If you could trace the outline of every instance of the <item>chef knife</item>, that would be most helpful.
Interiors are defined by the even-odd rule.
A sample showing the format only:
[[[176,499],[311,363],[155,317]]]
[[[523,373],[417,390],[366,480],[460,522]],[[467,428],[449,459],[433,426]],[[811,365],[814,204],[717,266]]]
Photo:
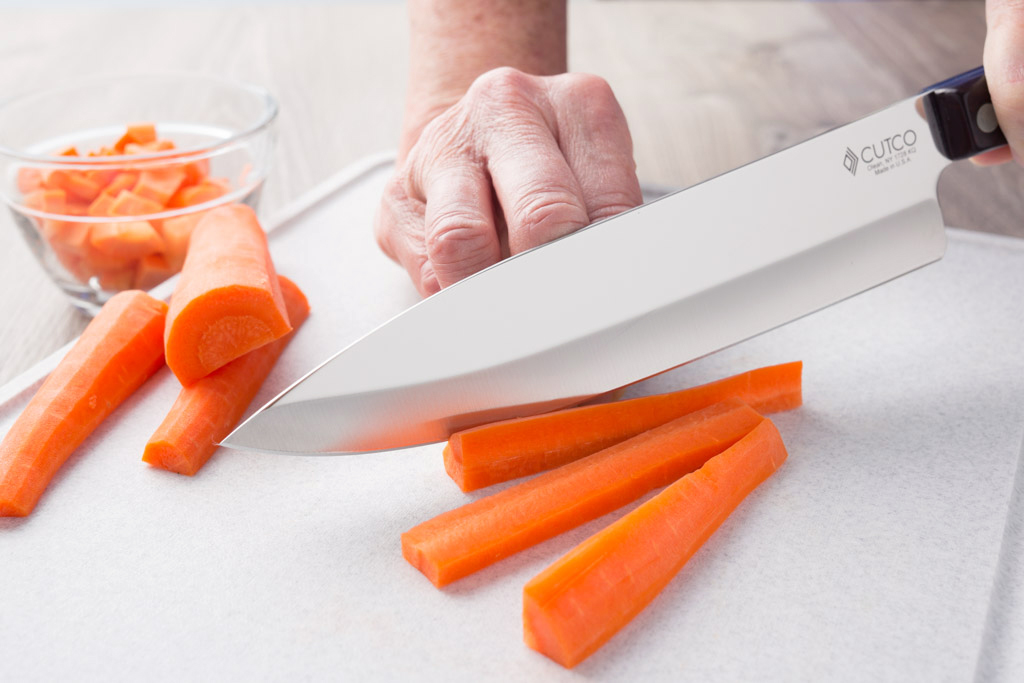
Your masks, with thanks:
[[[401,448],[445,439],[454,431],[492,420],[530,414],[565,406],[659,373],[751,337],[940,259],[945,249],[945,232],[935,190],[940,172],[950,163],[1006,144],[995,117],[982,68],[932,86],[919,95],[750,164],[593,225],[492,266],[424,300],[329,358],[252,416],[223,441],[225,446],[283,453],[353,453]]]

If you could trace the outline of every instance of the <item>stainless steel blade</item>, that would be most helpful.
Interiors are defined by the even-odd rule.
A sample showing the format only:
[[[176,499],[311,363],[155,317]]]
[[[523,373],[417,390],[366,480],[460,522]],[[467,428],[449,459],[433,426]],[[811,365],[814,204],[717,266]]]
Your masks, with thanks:
[[[253,416],[224,441],[224,445],[272,452],[321,453],[377,451],[442,440],[455,430],[494,419],[528,414],[572,403],[645,378],[723,348],[831,304],[942,257],[946,239],[935,192],[938,176],[949,161],[937,151],[928,125],[911,99],[761,160],[597,224],[491,267],[417,304],[326,361]]]

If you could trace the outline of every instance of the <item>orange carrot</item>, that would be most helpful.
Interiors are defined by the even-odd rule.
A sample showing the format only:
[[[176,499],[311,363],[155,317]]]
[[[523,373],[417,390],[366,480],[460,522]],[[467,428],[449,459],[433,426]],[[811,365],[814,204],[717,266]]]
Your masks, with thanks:
[[[43,185],[49,189],[62,189],[71,197],[75,197],[79,200],[88,203],[93,201],[103,189],[101,183],[91,178],[81,171],[65,170],[54,170],[43,174]]]
[[[192,233],[187,256],[169,310],[165,335],[165,352],[168,365],[184,386],[189,385],[243,354],[281,337],[291,330],[265,236],[252,209],[244,205],[230,205],[215,209],[206,214]]]
[[[162,238],[148,221],[125,221],[127,222],[99,223],[93,225],[90,236],[90,242],[96,249],[105,254],[127,260],[134,260],[149,254],[160,252],[165,246]]]
[[[618,444],[500,492],[439,515],[402,535],[403,556],[439,588],[533,545],[614,510],[700,467],[704,462],[742,438],[765,418],[738,399],[730,399],[680,418]]]
[[[87,214],[92,216],[103,217],[112,216],[110,212],[115,200],[114,196],[104,191],[90,204],[87,210]]]
[[[89,324],[77,342],[46,380],[0,443],[0,516],[24,516],[30,513],[54,475],[71,454],[112,411],[163,364],[162,334],[167,305],[141,292],[131,291],[114,295]]]
[[[153,466],[189,476],[194,475],[217,449],[219,441],[229,434],[239,421],[293,335],[290,333],[280,339],[245,354],[191,385],[183,388],[170,412],[146,445],[142,460]],[[309,315],[309,305],[301,290],[284,276],[279,277],[281,290],[292,326],[297,329]]]
[[[18,191],[25,195],[37,190],[42,189],[42,182],[43,174],[39,169],[30,167],[23,167],[18,169],[17,176],[17,185]]]
[[[165,209],[163,205],[150,199],[137,195],[131,191],[127,190],[122,190],[116,197],[114,202],[110,208],[110,216],[139,216],[163,212]]]
[[[173,275],[177,270],[172,268],[163,254],[155,253],[146,255],[139,259],[136,267],[132,284],[132,288],[146,291],[151,289]]]
[[[569,669],[593,653],[648,605],[747,495],[776,470],[787,458],[785,447],[773,423],[766,419],[739,442],[600,532],[592,536],[527,583],[524,589],[524,637],[527,645]]]
[[[125,152],[128,144],[142,144],[154,142],[157,140],[155,128],[154,124],[145,123],[140,124],[132,124],[128,125],[125,133],[115,144],[114,149],[118,152]]]
[[[168,168],[153,169],[142,171],[133,190],[136,195],[146,198],[165,205],[182,185],[186,178],[186,171],[180,167],[166,167]]]
[[[462,431],[452,435],[444,451],[445,468],[451,478],[466,492],[543,471],[583,457],[682,415],[702,408],[729,397],[738,397],[760,412],[774,412],[792,409],[801,405],[801,361],[757,369],[700,386],[669,393],[610,403],[566,409],[532,417],[506,420]]]
[[[113,198],[118,196],[124,190],[129,190],[133,188],[138,180],[139,174],[135,172],[127,171],[123,171],[118,173],[104,189],[103,193],[109,195]]]
[[[165,256],[170,267],[176,272],[181,269],[186,256],[191,233],[206,212],[191,214],[165,219],[161,223],[161,230],[165,243]]]
[[[67,203],[66,192],[60,189],[40,189],[29,193],[23,198],[23,202],[26,207],[41,212],[61,215],[65,215]]]
[[[221,179],[205,179],[195,185],[181,188],[168,202],[168,206],[172,208],[180,208],[188,206],[193,206],[212,201],[226,194],[230,188],[229,184]]]

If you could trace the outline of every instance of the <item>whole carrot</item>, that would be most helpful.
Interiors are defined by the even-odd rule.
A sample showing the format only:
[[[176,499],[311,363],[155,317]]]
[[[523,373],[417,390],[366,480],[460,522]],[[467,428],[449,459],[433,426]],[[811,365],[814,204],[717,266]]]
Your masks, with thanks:
[[[90,323],[77,342],[41,386],[0,444],[0,516],[25,516],[31,512],[54,475],[73,452],[115,408],[163,365],[163,330],[167,305],[140,291],[126,291],[113,296]]]
[[[787,459],[786,449],[774,425],[766,419],[736,444],[708,461],[700,470],[687,475],[628,514],[580,544],[524,586],[524,637],[527,645],[566,667],[572,667],[588,657],[645,608],[748,494],[775,471]]]
[[[490,496],[478,500],[424,522],[401,536],[403,556],[439,587],[470,574],[508,556],[625,505],[657,487],[664,486],[696,468],[743,437],[765,418],[737,399],[731,399],[690,414],[601,451]]]
[[[291,330],[266,238],[251,208],[243,205],[230,205],[209,211],[194,229],[189,241],[188,253],[168,313],[165,335],[166,362],[181,383],[186,386],[248,352],[283,336]]]
[[[766,413],[792,409],[801,405],[801,361],[757,369],[703,385],[669,393],[556,411],[537,416],[506,420],[465,430],[452,435],[444,451],[445,468],[451,478],[466,492],[554,468],[583,457],[686,414],[732,397],[739,398],[760,412]]]
[[[290,334],[243,355],[189,386],[183,387],[172,409],[146,445],[142,460],[156,467],[186,475],[194,475],[217,449],[217,445],[237,424],[293,335]],[[291,323],[297,329],[308,317],[309,305],[301,290],[291,281],[280,275],[280,287]]]

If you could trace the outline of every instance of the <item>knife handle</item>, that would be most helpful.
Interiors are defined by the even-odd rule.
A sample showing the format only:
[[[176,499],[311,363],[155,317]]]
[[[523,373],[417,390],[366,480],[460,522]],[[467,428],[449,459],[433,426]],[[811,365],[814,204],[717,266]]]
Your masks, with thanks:
[[[992,103],[983,67],[982,66],[931,86],[925,90],[922,98],[926,117],[934,139],[941,154],[952,160],[967,158],[1007,144],[1007,140],[999,126]]]

